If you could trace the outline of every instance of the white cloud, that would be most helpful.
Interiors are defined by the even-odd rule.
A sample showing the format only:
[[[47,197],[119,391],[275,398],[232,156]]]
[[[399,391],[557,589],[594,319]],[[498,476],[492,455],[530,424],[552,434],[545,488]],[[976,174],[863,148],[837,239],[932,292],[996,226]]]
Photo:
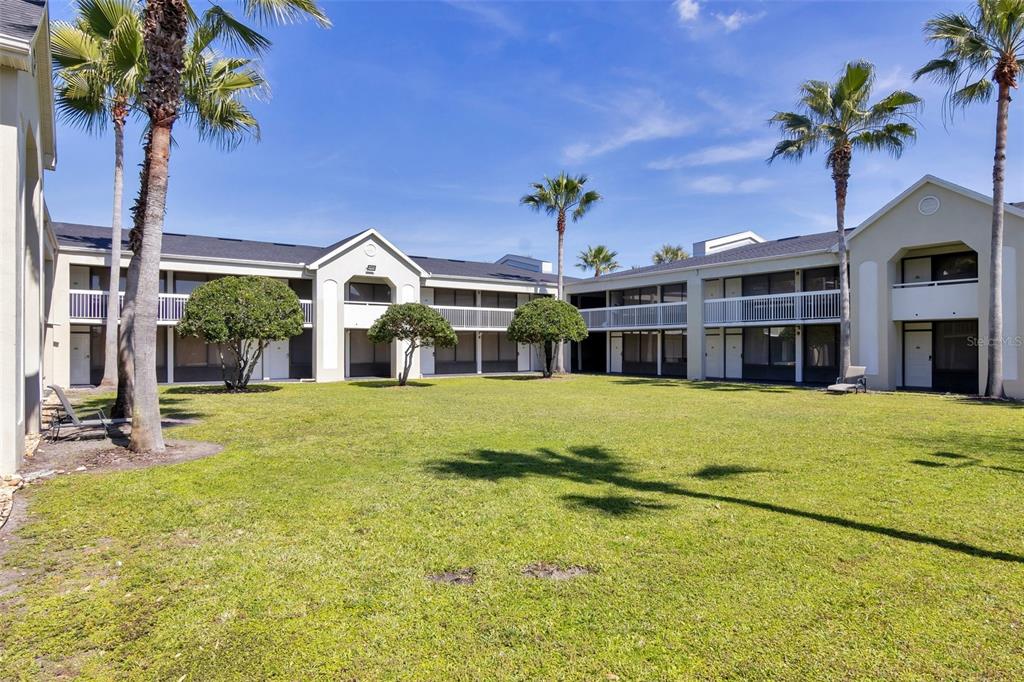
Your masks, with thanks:
[[[884,74],[879,75],[874,86],[873,90],[883,96],[888,94],[894,90],[909,90],[913,83],[912,78],[909,74],[905,72],[901,66],[897,66]]]
[[[672,156],[650,162],[647,167],[652,170],[672,170],[680,168],[711,165],[760,158],[765,158],[769,155],[775,141],[773,139],[763,138],[735,144],[712,146],[682,155]]]
[[[728,176],[712,175],[689,180],[685,185],[685,189],[692,192],[706,194],[749,194],[761,192],[773,186],[774,181],[764,178],[752,178],[741,180],[737,180]]]
[[[715,13],[714,16],[727,32],[733,32],[741,28],[746,25],[757,21],[764,17],[764,12],[753,14],[746,13],[741,10],[736,10],[730,14],[726,15],[719,13]]]
[[[614,99],[618,103],[611,109],[616,116],[624,121],[615,131],[601,137],[597,141],[587,142],[579,142],[566,146],[563,150],[563,157],[566,162],[571,163],[582,161],[624,148],[635,143],[679,137],[693,130],[695,126],[691,119],[669,109],[659,97],[643,92],[633,92]]]
[[[503,11],[495,2],[476,2],[465,0],[446,0],[448,5],[472,15],[480,21],[512,37],[521,37],[524,32],[524,27],[520,22]]]
[[[673,6],[681,23],[689,23],[694,21],[698,18],[700,11],[700,6],[698,0],[674,0]]]

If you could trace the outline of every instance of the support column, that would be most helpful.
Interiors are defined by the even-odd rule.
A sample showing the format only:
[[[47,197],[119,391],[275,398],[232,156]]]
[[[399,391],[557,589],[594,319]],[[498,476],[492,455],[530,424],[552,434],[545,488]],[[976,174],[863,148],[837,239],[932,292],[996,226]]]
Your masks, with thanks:
[[[662,376],[662,367],[663,345],[663,331],[660,330],[656,332],[657,336],[657,342],[656,346],[657,352],[657,375]]]
[[[167,336],[166,343],[166,362],[167,384],[174,383],[174,362],[175,354],[174,350],[175,326],[166,326],[166,332]]]
[[[476,364],[476,370],[477,374],[483,374],[482,355],[482,332],[475,332]]]
[[[803,338],[805,329],[805,325],[797,325],[795,328],[795,379],[796,383],[803,383],[803,373],[804,351],[803,353],[804,342]]]

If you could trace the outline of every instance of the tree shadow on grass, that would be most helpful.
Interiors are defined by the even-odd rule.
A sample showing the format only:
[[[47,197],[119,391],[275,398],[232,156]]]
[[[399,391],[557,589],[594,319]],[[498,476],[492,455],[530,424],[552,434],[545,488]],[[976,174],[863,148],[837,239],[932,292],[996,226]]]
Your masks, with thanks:
[[[584,510],[596,511],[609,516],[618,517],[634,516],[645,512],[669,509],[673,508],[673,505],[650,501],[631,496],[619,495],[591,496],[581,495],[564,495],[559,498],[572,508]]]
[[[419,381],[408,381],[405,387],[400,387],[397,380],[391,379],[379,380],[357,381],[348,382],[352,385],[362,388],[382,389],[385,388],[425,388],[434,386],[434,383]]]
[[[772,470],[756,467],[750,467],[742,465],[708,465],[691,474],[691,477],[706,480],[717,480],[737,475],[753,473],[770,473]]]
[[[538,449],[536,453],[508,452],[485,449],[468,452],[463,457],[428,462],[427,467],[437,475],[495,482],[507,479],[523,479],[537,477],[565,480],[585,484],[603,483],[633,492],[662,494],[735,505],[808,520],[924,545],[929,545],[970,556],[1024,564],[1024,556],[1002,551],[990,550],[966,543],[836,516],[756,500],[689,489],[671,482],[644,480],[632,476],[626,464],[600,446],[570,447],[565,454],[545,448]],[[623,510],[619,516],[655,511],[665,507],[650,507],[651,502],[627,503],[614,499],[576,495],[563,498],[566,503],[576,508],[616,515],[614,510]]]
[[[220,384],[210,384],[188,385],[175,386],[164,389],[163,394],[172,395],[237,395],[254,394],[274,392],[281,390],[281,386],[277,385],[261,383],[251,384],[243,391],[229,392],[221,382]]]
[[[981,458],[943,451],[931,453],[931,456],[948,460],[953,460],[948,462],[922,459],[915,459],[909,460],[910,463],[927,468],[936,468],[958,469],[972,467],[978,467],[1002,472],[1024,474],[1024,469],[1020,469],[1001,465],[988,464]]]
[[[179,420],[185,421],[202,419],[208,415],[204,412],[187,409],[193,405],[192,401],[182,398],[169,397],[164,393],[159,396],[159,405],[162,419]],[[76,411],[81,418],[83,415],[91,417],[97,409],[102,409],[106,415],[110,416],[113,403],[113,397],[109,395],[91,398],[82,401],[80,405],[75,405]],[[172,426],[177,425],[172,423],[163,426]]]

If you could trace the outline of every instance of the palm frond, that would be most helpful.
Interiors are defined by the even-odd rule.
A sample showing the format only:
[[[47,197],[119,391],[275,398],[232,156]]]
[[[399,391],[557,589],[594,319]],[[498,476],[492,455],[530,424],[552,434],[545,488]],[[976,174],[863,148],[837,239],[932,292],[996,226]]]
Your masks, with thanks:
[[[255,19],[265,25],[284,24],[294,23],[310,17],[320,26],[326,28],[331,27],[331,22],[323,9],[313,0],[244,0],[243,4],[246,15]]]
[[[221,5],[214,4],[203,13],[193,30],[192,49],[206,50],[215,41],[221,41],[230,49],[256,54],[261,54],[267,50],[271,44],[270,40],[235,17]]]
[[[889,123],[879,128],[860,132],[851,138],[851,143],[854,148],[869,151],[884,151],[894,158],[899,158],[907,145],[916,139],[916,129],[910,124],[905,122]]]

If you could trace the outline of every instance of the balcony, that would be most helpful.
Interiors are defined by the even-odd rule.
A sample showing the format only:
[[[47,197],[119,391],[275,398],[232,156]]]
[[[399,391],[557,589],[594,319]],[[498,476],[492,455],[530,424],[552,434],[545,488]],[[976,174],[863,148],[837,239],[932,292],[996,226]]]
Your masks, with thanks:
[[[492,308],[445,306],[430,306],[441,314],[455,330],[486,330],[505,331],[512,319],[515,309],[511,308]]]
[[[649,304],[586,309],[579,310],[590,331],[625,329],[633,329],[682,328],[686,326],[687,318],[687,304],[683,302]]]
[[[970,319],[978,317],[978,278],[953,280],[920,282],[894,285],[891,292],[892,321],[937,320],[965,318]]]
[[[806,322],[838,322],[840,315],[840,299],[838,290],[817,291],[738,297],[707,300],[704,304],[704,326],[762,326],[772,324],[796,324]]]
[[[344,306],[344,313],[343,326],[347,329],[369,329],[373,324],[385,311],[392,303],[366,302],[359,302],[345,301]]]
[[[69,297],[70,322],[76,324],[93,324],[104,321],[106,316],[108,293],[104,291],[88,290],[71,290]],[[187,294],[170,294],[160,293],[158,300],[158,325],[170,326],[176,324],[183,316],[185,304],[189,297]],[[300,300],[306,327],[311,327],[313,318],[313,305],[311,300]],[[119,296],[119,305],[123,306],[124,293]]]

